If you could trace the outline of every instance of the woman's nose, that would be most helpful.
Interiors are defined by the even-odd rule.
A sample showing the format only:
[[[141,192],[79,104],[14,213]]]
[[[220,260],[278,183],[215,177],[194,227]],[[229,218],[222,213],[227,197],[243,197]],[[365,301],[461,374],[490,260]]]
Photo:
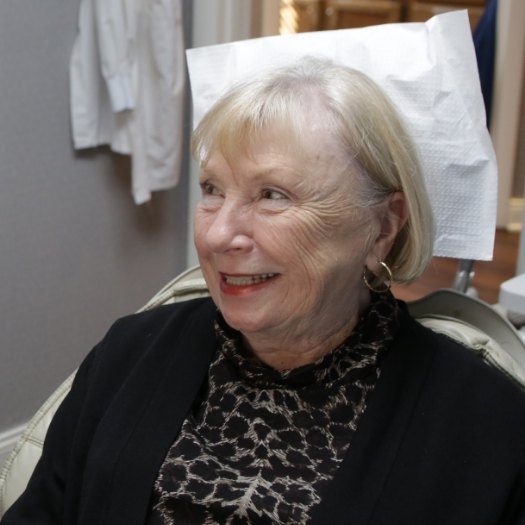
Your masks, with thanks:
[[[251,229],[251,222],[245,209],[237,203],[233,202],[229,203],[225,202],[216,213],[210,223],[206,235],[207,244],[215,253],[234,252],[244,253],[251,250],[253,243]]]

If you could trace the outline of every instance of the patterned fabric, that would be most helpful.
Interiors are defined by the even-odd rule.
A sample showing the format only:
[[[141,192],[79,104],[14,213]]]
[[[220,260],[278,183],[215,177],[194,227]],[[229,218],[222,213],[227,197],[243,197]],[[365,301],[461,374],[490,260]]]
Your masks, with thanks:
[[[345,343],[315,363],[284,371],[272,369],[255,358],[242,344],[241,334],[230,328],[220,316],[216,324],[219,349],[210,367],[208,381],[184,423],[161,468],[154,489],[149,525],[206,524],[307,524],[314,506],[318,504],[346,453],[361,416],[365,410],[367,397],[375,385],[380,373],[379,358],[392,342],[397,326],[396,317],[397,305],[391,294],[373,294],[370,307]]]

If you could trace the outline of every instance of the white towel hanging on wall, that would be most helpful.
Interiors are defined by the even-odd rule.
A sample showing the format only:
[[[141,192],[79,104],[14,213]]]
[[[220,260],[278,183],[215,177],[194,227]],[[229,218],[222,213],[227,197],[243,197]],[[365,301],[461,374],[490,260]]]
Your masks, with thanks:
[[[79,15],[79,32],[72,52],[70,66],[71,116],[74,148],[81,149],[108,144],[114,152],[132,155],[132,191],[135,202],[141,204],[149,200],[153,191],[166,189],[175,186],[179,180],[183,138],[184,81],[185,77],[182,0],[82,0]]]

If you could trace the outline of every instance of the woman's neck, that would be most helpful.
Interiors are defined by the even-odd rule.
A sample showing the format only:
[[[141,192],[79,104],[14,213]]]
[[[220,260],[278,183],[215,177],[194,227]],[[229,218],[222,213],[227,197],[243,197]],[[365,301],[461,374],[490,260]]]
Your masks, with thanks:
[[[361,315],[369,304],[369,296],[367,293],[356,306],[349,311],[341,313],[340,319],[316,319],[316,322],[308,322],[287,333],[257,333],[243,334],[244,342],[257,358],[267,365],[277,370],[288,370],[316,362],[336,348],[347,339],[355,327]]]

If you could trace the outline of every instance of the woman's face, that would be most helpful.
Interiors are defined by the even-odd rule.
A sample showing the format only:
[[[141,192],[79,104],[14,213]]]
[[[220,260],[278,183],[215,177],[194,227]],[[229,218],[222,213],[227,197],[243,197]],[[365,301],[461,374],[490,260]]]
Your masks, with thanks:
[[[287,340],[338,329],[341,324],[352,318],[368,295],[362,284],[363,269],[369,253],[371,220],[358,222],[352,205],[353,177],[343,170],[344,163],[341,154],[331,141],[318,134],[304,135],[303,153],[285,146],[285,141],[270,137],[251,150],[250,155],[238,158],[230,165],[219,152],[213,154],[200,175],[202,197],[195,215],[195,242],[202,269],[212,297],[229,325],[239,330],[248,338],[258,336]]]

